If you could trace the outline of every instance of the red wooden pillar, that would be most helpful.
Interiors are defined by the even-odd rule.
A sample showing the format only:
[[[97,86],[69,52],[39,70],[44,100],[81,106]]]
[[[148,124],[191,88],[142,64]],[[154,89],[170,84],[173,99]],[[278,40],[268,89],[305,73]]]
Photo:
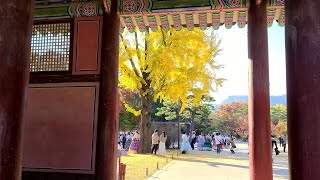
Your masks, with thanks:
[[[249,109],[249,139],[250,173],[250,180],[272,180],[272,168],[271,145],[270,111],[269,88],[269,79],[268,56],[268,46],[267,23],[266,0],[251,0],[248,12],[248,44],[249,66],[249,103],[248,101]]]
[[[118,73],[119,51],[119,34],[120,20],[117,11],[117,6],[118,0],[112,0],[110,12],[104,12],[103,19],[102,49],[101,58],[100,88],[99,109],[98,129],[97,146],[95,180],[115,180],[117,172],[117,147],[118,125]]]
[[[299,0],[286,1],[285,9],[286,13],[286,24],[285,33],[286,41],[287,83],[288,133],[289,157],[289,172],[291,180],[320,179],[320,94],[320,29],[320,1],[310,0],[299,1]]]
[[[29,81],[29,65],[31,41],[32,23],[32,13],[33,7],[32,0],[26,0],[22,1],[18,0],[2,0],[0,7],[0,80],[0,162],[0,180],[20,180],[21,176],[22,160],[21,156],[22,152],[22,134],[23,122],[25,118],[27,97],[27,89]]]

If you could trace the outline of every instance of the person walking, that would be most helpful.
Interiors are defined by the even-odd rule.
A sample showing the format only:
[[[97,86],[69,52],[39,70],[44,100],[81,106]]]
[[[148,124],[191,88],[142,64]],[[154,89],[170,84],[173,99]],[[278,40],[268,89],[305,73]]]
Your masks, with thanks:
[[[198,136],[197,140],[198,144],[197,146],[198,150],[201,150],[199,151],[203,150],[203,146],[205,141],[205,139],[203,135],[203,133],[202,133]]]
[[[166,155],[166,146],[165,144],[167,139],[166,132],[165,134],[164,130],[160,136],[159,151],[159,155]]]
[[[190,145],[191,145],[192,150],[194,150],[194,145],[196,142],[196,133],[194,130],[192,133]]]
[[[122,136],[122,148],[125,149],[126,141],[126,136],[128,135],[124,134]]]
[[[211,145],[212,137],[210,135],[209,133],[205,138],[203,147],[201,148],[206,151],[211,151],[212,149],[212,143]]]
[[[227,135],[225,138],[226,144],[225,142],[225,147],[226,149],[230,149],[230,135]],[[231,134],[231,136],[232,136],[232,135]]]
[[[233,136],[232,136],[229,138],[230,148],[231,153],[235,154],[234,149],[235,147],[236,149],[236,147]]]
[[[132,139],[130,135],[130,131],[126,136],[126,139],[125,148],[123,149],[128,150],[129,150],[130,144],[131,146]]]
[[[182,154],[186,154],[188,151],[192,149],[189,141],[189,137],[184,133],[186,132],[183,132],[182,136],[181,140],[182,138],[182,142],[181,149],[180,149]]]
[[[283,146],[283,140],[281,136],[279,136],[278,140],[279,138],[279,145],[280,147]]]
[[[121,156],[127,156],[128,155],[126,151],[125,152],[125,148],[124,150],[120,144],[119,142],[118,144],[118,155]]]
[[[285,153],[286,152],[286,148],[287,140],[286,136],[283,136],[282,139],[283,152]]]
[[[225,145],[225,136],[221,134],[220,133],[221,138],[220,151],[224,149]]]
[[[221,149],[222,139],[220,133],[216,133],[215,138],[215,140],[217,148],[216,147],[217,151],[217,154],[220,154],[221,150],[220,147]]]
[[[152,145],[151,154],[153,154],[153,151],[156,156],[157,149],[159,148],[159,141],[160,139],[158,134],[158,130],[156,129],[152,135]]]
[[[274,135],[271,135],[272,146],[272,150],[273,148],[277,156],[278,154],[279,156],[280,151],[278,150],[277,141],[277,140]],[[274,147],[275,145],[275,149]]]

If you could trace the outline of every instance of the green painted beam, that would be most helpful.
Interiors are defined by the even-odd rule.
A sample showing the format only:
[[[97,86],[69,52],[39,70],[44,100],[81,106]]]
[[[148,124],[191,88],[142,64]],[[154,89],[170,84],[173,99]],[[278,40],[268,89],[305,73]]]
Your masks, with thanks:
[[[209,0],[164,0],[160,1],[152,0],[153,5],[152,10],[168,9],[183,8],[187,8],[206,7],[211,7]],[[36,7],[34,11],[34,17],[35,19],[40,18],[47,18],[58,17],[69,16],[68,9],[70,3],[66,4],[59,4],[58,6],[44,7]]]
[[[184,8],[202,7],[211,7],[209,0],[166,0],[158,1],[152,0],[153,2],[153,10],[164,9]]]
[[[34,11],[34,17],[35,19],[40,18],[47,18],[58,17],[69,16],[68,9],[69,5],[65,6],[57,7],[39,8],[35,8]]]

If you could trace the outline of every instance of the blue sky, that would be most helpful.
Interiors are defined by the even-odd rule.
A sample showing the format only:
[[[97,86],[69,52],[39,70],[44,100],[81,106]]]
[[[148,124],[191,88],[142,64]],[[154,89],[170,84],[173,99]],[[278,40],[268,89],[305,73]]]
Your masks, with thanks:
[[[234,25],[231,29],[226,29],[223,25],[219,30],[215,31],[222,40],[221,49],[223,50],[220,56],[217,57],[217,62],[225,67],[218,73],[223,78],[227,79],[222,87],[213,95],[216,100],[216,103],[219,103],[228,98],[228,96],[235,95],[248,95],[248,64],[247,51],[248,53],[247,44],[247,28],[241,29]],[[285,47],[284,28],[278,26],[275,21],[272,27],[268,28],[269,50],[269,68],[270,90],[270,95],[281,95],[286,94],[285,59]]]

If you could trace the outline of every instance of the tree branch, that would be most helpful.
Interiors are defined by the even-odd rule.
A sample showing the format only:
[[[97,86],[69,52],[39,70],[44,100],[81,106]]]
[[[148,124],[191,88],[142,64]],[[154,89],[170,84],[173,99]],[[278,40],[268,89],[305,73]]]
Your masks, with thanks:
[[[161,28],[162,36],[164,38],[162,38],[164,46],[168,46],[167,45],[165,38],[164,30]]]
[[[136,76],[141,78],[140,74],[133,61],[132,56],[131,57],[129,60],[132,67],[136,75]],[[124,40],[123,36],[120,32],[120,37],[124,45],[126,51],[128,48],[128,47]]]
[[[138,39],[137,32],[135,32],[135,40],[136,48],[138,59],[141,59],[141,52],[140,52]],[[141,66],[140,68],[140,69],[142,73]]]

